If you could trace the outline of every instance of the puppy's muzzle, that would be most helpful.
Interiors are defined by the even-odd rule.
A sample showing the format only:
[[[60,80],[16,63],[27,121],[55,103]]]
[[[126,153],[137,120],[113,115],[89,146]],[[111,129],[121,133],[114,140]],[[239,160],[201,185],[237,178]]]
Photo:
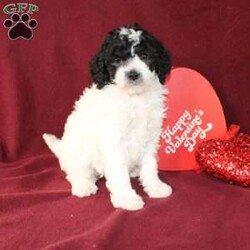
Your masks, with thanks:
[[[141,76],[141,75],[138,71],[134,70],[129,70],[131,71],[126,72],[126,76],[130,81],[134,81],[138,80]]]

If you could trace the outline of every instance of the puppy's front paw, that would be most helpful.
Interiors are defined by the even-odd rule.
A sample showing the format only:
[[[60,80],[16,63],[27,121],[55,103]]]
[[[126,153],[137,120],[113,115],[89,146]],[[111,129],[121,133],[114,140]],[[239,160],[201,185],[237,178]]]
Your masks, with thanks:
[[[172,193],[172,188],[168,185],[164,183],[159,180],[160,181],[155,181],[151,183],[144,188],[144,190],[148,193],[149,197],[154,198],[164,198],[170,196]]]
[[[96,193],[98,188],[97,187],[94,183],[90,182],[77,182],[79,183],[74,183],[73,182],[71,192],[72,190],[72,195],[76,196],[80,198],[86,197]]]
[[[122,193],[112,194],[111,195],[111,201],[114,207],[116,208],[120,208],[128,210],[138,210],[144,207],[144,203],[142,199],[139,195],[136,194],[134,190],[131,191]]]

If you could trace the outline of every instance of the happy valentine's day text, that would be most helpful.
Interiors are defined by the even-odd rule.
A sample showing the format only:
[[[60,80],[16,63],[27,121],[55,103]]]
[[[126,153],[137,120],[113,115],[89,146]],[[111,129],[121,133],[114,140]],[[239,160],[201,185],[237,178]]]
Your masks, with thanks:
[[[185,110],[178,120],[172,127],[168,126],[164,128],[162,133],[161,138],[165,141],[166,145],[165,150],[166,154],[174,154],[177,150],[179,148],[183,145],[189,152],[193,152],[194,148],[197,143],[197,138],[204,139],[206,138],[207,134],[213,127],[213,123],[208,123],[202,127],[203,123],[202,116],[204,115],[204,111],[195,109],[192,115],[188,110]]]

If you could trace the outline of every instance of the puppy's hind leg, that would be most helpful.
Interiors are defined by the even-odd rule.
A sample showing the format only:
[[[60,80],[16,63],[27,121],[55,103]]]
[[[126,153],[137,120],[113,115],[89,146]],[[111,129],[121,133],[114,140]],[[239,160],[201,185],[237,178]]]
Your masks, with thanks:
[[[82,198],[96,193],[98,189],[96,185],[97,176],[89,161],[87,161],[81,158],[73,158],[75,159],[70,161],[70,167],[68,164],[67,168],[66,173],[67,174],[66,179],[70,182],[72,195]]]

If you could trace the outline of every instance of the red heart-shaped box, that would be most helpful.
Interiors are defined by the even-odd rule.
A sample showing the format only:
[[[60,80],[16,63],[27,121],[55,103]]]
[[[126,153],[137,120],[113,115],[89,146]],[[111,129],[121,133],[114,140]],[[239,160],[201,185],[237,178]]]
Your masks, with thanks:
[[[205,140],[221,138],[226,134],[227,128],[224,113],[220,102],[211,84],[199,73],[191,69],[185,68],[174,68],[166,81],[166,83],[169,93],[166,103],[167,114],[166,118],[163,122],[163,128],[160,141],[160,146],[158,155],[159,159],[159,170],[189,170],[200,169],[195,159],[195,150],[198,144]]]

